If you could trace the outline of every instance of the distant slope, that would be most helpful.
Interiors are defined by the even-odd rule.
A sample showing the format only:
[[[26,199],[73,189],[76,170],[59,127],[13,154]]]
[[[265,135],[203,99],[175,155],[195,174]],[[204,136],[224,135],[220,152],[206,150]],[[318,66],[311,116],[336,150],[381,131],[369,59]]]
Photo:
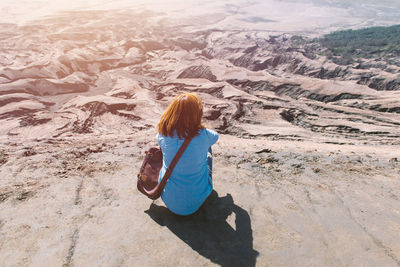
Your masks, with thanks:
[[[350,60],[356,58],[369,58],[378,56],[391,57],[398,57],[400,54],[400,24],[388,27],[374,27],[356,30],[351,30],[339,31],[328,34],[319,39],[318,42],[323,46],[327,48],[326,52],[328,56],[339,56],[345,59]]]

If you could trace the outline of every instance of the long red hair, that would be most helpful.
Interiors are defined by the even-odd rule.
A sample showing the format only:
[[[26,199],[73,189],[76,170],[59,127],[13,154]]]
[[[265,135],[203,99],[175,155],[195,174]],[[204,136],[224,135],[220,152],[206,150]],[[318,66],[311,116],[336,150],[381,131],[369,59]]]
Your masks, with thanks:
[[[174,137],[176,131],[178,138],[185,138],[191,135],[197,135],[199,130],[205,128],[201,123],[203,112],[203,107],[201,99],[197,95],[193,93],[184,93],[177,96],[171,103],[163,114],[162,113],[161,119],[158,125],[158,133],[167,136]]]

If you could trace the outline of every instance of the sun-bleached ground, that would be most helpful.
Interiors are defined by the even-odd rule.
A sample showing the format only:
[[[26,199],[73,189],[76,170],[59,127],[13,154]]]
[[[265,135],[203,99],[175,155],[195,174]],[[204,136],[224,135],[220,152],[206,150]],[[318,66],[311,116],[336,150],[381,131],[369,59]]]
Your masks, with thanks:
[[[69,139],[8,145],[6,162],[1,168],[1,259],[4,265],[41,266],[44,260],[51,266],[121,265],[126,266],[141,264],[148,266],[162,265],[171,266],[216,265],[227,266],[252,266],[256,260],[258,266],[333,265],[394,266],[398,264],[399,203],[398,192],[399,162],[389,161],[398,152],[392,147],[339,146],[330,144],[317,145],[313,142],[247,140],[222,134],[214,150],[214,186],[217,193],[211,203],[191,218],[183,219],[169,214],[159,199],[153,204],[135,189],[135,176],[144,150],[155,142],[150,140],[154,130],[140,135]]]

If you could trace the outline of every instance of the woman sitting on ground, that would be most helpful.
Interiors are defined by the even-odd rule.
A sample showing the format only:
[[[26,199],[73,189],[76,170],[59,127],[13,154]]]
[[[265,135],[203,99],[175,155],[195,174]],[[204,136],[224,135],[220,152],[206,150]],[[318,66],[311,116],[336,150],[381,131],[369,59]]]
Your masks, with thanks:
[[[218,139],[218,134],[214,131],[205,128],[201,123],[203,112],[203,108],[201,100],[196,94],[190,93],[185,93],[177,96],[172,102],[163,114],[158,125],[158,129],[157,140],[163,154],[163,166],[160,172],[159,181],[160,182],[166,170],[185,139],[189,136],[194,136],[175,167],[165,187],[161,197],[168,209],[174,213],[180,215],[189,215],[197,211],[213,190],[212,179],[212,156],[211,147]]]

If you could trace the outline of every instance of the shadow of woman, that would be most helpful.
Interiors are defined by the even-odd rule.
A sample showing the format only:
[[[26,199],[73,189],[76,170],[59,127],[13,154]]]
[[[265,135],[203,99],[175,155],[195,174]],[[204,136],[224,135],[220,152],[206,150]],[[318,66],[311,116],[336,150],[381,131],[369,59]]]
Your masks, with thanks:
[[[199,210],[190,216],[179,216],[174,214],[164,207],[153,203],[146,212],[151,218],[161,226],[165,226],[183,241],[200,254],[213,262],[222,266],[255,266],[256,260],[259,253],[253,249],[253,241],[250,217],[245,210],[234,204],[232,197],[229,193],[224,197],[220,197],[214,190]],[[236,229],[234,229],[228,224],[226,220],[234,212],[236,219],[235,218]]]

